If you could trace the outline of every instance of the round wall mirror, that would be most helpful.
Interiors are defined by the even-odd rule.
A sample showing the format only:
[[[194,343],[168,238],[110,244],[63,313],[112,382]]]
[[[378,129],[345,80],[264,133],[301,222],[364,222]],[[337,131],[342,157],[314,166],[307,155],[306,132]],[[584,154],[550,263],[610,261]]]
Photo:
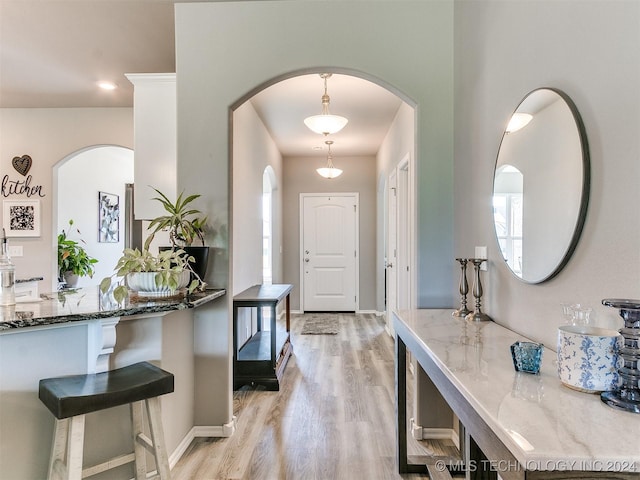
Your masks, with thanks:
[[[495,232],[502,255],[512,273],[525,282],[535,284],[551,279],[564,267],[574,250],[582,230],[587,210],[590,174],[588,145],[583,124],[577,109],[569,97],[558,89],[542,88],[530,92],[516,108],[503,135],[496,161],[493,189],[493,207]]]

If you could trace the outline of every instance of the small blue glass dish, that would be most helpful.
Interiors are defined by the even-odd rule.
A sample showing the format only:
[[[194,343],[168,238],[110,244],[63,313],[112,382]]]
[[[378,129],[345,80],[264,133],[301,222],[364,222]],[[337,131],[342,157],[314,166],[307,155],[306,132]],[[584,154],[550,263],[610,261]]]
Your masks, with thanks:
[[[543,348],[544,348],[542,344],[531,342],[518,341],[510,346],[514,367],[516,371],[534,374],[539,373],[542,360]]]

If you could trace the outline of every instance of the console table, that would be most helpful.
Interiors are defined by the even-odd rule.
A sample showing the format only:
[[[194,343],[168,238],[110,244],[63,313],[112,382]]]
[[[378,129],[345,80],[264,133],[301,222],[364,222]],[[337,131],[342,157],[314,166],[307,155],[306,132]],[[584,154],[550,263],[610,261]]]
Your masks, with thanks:
[[[637,414],[615,410],[601,402],[599,395],[579,392],[562,385],[557,376],[554,351],[545,348],[540,375],[519,373],[514,370],[509,346],[516,341],[527,339],[493,322],[467,322],[451,315],[452,310],[438,309],[417,309],[393,313],[393,324],[396,334],[397,455],[401,473],[427,472],[427,465],[409,464],[407,453],[406,356],[408,349],[459,419],[463,428],[460,437],[465,439],[462,465],[435,465],[445,478],[449,478],[447,470],[466,470],[469,478],[514,480],[545,479],[590,479],[627,480],[640,478],[640,419]]]
[[[275,284],[271,285],[255,285],[234,296],[233,301],[233,335],[234,357],[233,361],[234,371],[233,377],[234,389],[238,389],[244,385],[261,384],[269,390],[277,391],[289,357],[292,353],[293,348],[290,339],[290,295],[293,285],[287,284]],[[257,308],[257,331],[242,345],[238,345],[238,310],[245,307]],[[276,321],[277,317],[276,307],[283,300],[285,300],[285,331],[279,328]],[[263,331],[262,307],[270,307],[270,331]]]

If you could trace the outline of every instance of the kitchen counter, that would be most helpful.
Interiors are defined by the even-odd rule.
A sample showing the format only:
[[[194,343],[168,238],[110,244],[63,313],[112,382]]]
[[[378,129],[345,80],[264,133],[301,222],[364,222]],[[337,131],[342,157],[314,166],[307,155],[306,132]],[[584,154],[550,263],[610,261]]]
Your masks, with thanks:
[[[46,478],[54,423],[54,418],[38,397],[39,380],[45,378],[100,372],[147,360],[175,375],[175,391],[161,398],[163,425],[170,464],[174,465],[195,436],[229,436],[234,427],[217,421],[220,409],[201,390],[208,392],[220,388],[219,381],[207,363],[213,355],[202,361],[198,355],[202,350],[226,337],[228,328],[225,290],[210,290],[190,296],[158,299],[141,299],[133,296],[118,306],[111,296],[101,295],[97,286],[38,295],[37,300],[0,308],[0,473],[0,478],[15,480],[28,480]],[[85,458],[101,459],[106,451],[126,454],[130,446],[130,431],[120,426],[121,419],[127,418],[127,408],[123,406],[91,414],[91,422],[87,421]],[[135,474],[126,465],[117,478],[132,478]],[[213,359],[225,363],[227,352],[223,351]]]
[[[599,478],[614,479],[640,478],[640,417],[632,413],[616,410],[604,404],[599,395],[580,392],[564,386],[558,378],[554,351],[545,347],[540,374],[534,375],[514,371],[509,345],[527,339],[493,322],[467,322],[451,315],[452,310],[419,309],[394,312],[393,324],[397,337],[399,359],[403,358],[405,346],[411,352],[456,414],[488,459],[487,464],[504,479],[533,478],[532,472],[536,472],[536,478],[567,478],[560,471],[576,471],[590,472],[584,477],[574,472],[570,478]],[[406,396],[398,391],[399,403]]]
[[[19,303],[13,306],[5,307],[0,307],[0,333],[17,329],[67,323],[71,322],[154,313],[159,313],[194,308],[222,296],[227,292],[223,289],[214,289],[196,293],[187,297],[181,297],[177,296],[165,298],[151,299],[131,296],[121,304],[117,304],[111,296],[102,294],[97,286],[89,288],[72,289],[46,294],[41,294],[38,301]]]

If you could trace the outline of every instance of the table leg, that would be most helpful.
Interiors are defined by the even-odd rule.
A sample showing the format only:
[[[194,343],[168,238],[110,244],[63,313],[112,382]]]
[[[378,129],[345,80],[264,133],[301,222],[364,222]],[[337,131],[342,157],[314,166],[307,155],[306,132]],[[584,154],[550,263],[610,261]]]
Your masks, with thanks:
[[[406,403],[407,399],[406,390],[406,346],[402,339],[396,336],[396,399],[397,421],[397,456],[399,469],[399,473],[408,473],[407,444],[407,426]]]
[[[258,332],[262,331],[262,307],[259,303],[256,307],[256,322],[257,330]]]
[[[287,294],[285,300],[285,306],[286,326],[286,331],[290,333],[290,296],[291,295]]]
[[[271,333],[270,337],[271,343],[271,359],[274,370],[276,366],[276,355],[280,352],[276,352],[276,337],[277,333],[276,326],[276,304],[272,304],[271,309]]]
[[[397,421],[397,457],[399,473],[427,473],[426,465],[418,464],[408,464],[407,436],[407,354],[407,350],[406,345],[400,337],[396,335],[396,399]]]

